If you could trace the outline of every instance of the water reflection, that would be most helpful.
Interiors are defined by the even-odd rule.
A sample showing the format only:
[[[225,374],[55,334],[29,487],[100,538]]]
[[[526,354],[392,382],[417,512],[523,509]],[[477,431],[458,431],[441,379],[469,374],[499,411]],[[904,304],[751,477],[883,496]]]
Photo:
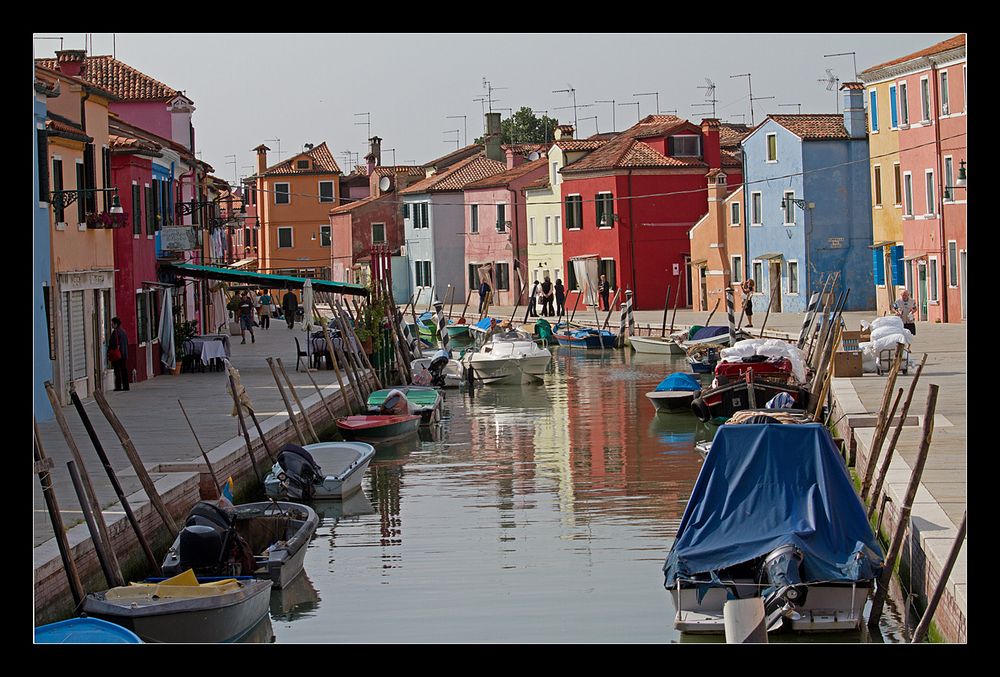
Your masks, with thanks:
[[[273,620],[290,621],[306,616],[310,616],[320,603],[320,597],[318,592],[314,587],[307,574],[303,572],[282,589],[272,591],[270,603],[270,611]]]
[[[674,642],[682,638],[672,629],[673,607],[660,571],[702,463],[693,444],[712,437],[716,429],[701,424],[692,414],[657,415],[644,395],[671,371],[688,371],[684,357],[642,356],[620,351],[556,351],[544,384],[482,387],[471,393],[448,390],[442,422],[416,436],[379,445],[358,499],[368,506],[329,508],[316,504],[323,520],[307,552],[305,568],[317,599],[282,611],[275,632],[278,642]]]

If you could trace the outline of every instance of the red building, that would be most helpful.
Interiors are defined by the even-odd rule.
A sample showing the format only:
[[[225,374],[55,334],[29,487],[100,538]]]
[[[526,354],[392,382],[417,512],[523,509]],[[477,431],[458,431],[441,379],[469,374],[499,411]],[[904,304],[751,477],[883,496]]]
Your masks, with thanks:
[[[112,185],[117,187],[122,208],[128,217],[126,227],[114,229],[115,298],[119,300],[115,311],[130,342],[127,353],[127,372],[135,375],[135,381],[143,381],[162,372],[159,342],[135,344],[136,337],[147,332],[139,332],[139,322],[149,322],[149,316],[141,317],[133,298],[144,298],[144,282],[157,281],[157,265],[155,239],[155,224],[150,221],[148,201],[152,190],[152,158],[162,157],[161,145],[141,135],[135,128],[113,120],[109,124],[109,137]]]
[[[494,305],[510,305],[526,303],[527,267],[527,248],[528,244],[526,206],[523,190],[525,186],[547,174],[547,158],[543,156],[533,161],[527,161],[520,147],[512,146],[506,149],[507,171],[467,184],[464,192],[466,231],[465,261],[470,279],[470,288],[475,288],[476,280],[472,271],[485,264],[493,263]],[[519,279],[518,268],[522,271]]]
[[[605,275],[613,288],[632,289],[635,309],[662,309],[668,285],[673,290],[687,283],[685,271],[690,252],[688,231],[707,211],[706,174],[712,169],[725,168],[730,190],[742,184],[741,161],[734,152],[720,148],[720,123],[713,119],[705,119],[700,127],[674,116],[650,115],[585,157],[563,168],[563,256],[568,278],[567,309],[576,303],[571,294],[583,290],[569,259],[594,254],[600,259],[600,273]]]

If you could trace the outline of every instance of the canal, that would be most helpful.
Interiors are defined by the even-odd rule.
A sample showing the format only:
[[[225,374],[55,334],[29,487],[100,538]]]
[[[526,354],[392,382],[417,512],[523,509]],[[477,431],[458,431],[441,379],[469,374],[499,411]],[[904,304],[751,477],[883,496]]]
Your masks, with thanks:
[[[645,396],[670,371],[688,371],[684,359],[619,351],[577,351],[553,348],[554,359],[543,385],[488,386],[471,393],[447,390],[442,424],[404,442],[378,447],[361,493],[342,503],[315,504],[323,519],[308,550],[303,574],[287,589],[272,594],[271,615],[246,640],[281,643],[336,642],[668,643],[723,640],[682,637],[672,626],[673,603],[664,588],[661,569],[702,463],[694,443],[713,437],[715,428],[700,423],[693,415],[656,414]],[[884,642],[903,641],[902,625],[895,608],[887,608],[882,624]],[[867,642],[860,632],[791,638],[792,641]]]

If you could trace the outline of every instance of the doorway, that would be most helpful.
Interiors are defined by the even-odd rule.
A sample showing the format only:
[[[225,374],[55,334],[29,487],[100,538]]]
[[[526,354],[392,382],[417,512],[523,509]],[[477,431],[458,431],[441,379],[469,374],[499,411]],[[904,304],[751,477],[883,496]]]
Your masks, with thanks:
[[[771,297],[770,304],[770,312],[781,312],[781,264],[780,259],[772,259],[769,263],[769,281]]]
[[[928,292],[927,287],[927,270],[925,262],[918,262],[918,291],[920,299],[920,319],[924,321],[928,319],[927,312],[928,314],[927,296]]]
[[[699,266],[699,278],[700,300],[700,310],[707,310],[707,266]]]
[[[962,317],[963,320],[967,320],[967,290],[968,286],[967,281],[967,251],[960,251],[960,259],[961,277],[960,281],[961,287],[961,295]]]

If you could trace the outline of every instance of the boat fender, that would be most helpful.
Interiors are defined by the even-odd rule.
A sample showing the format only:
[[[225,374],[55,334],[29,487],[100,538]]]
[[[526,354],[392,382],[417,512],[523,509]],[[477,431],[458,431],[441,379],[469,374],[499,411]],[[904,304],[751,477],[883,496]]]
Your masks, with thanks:
[[[707,422],[711,420],[712,416],[708,406],[701,397],[697,397],[692,400],[691,407],[694,414],[703,422]]]

